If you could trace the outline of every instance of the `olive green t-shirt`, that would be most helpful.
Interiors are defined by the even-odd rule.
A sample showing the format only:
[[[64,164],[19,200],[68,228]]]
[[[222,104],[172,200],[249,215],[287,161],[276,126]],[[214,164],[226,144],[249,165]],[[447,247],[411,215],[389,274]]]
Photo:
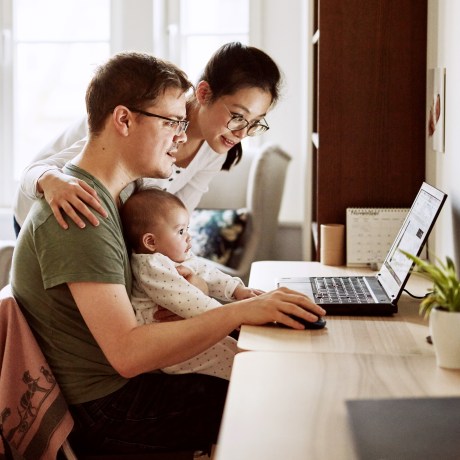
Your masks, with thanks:
[[[40,345],[68,403],[72,404],[85,402],[108,395],[123,386],[127,381],[113,369],[87,327],[68,288],[68,282],[95,282],[125,285],[130,297],[132,279],[128,255],[123,238],[122,227],[117,208],[107,189],[94,177],[74,165],[68,164],[64,169],[65,173],[83,180],[96,190],[103,206],[108,212],[108,218],[99,217],[100,224],[97,228],[87,222],[86,228],[81,229],[68,219],[69,229],[63,230],[58,224],[44,198],[34,204],[22,228],[14,251],[11,283],[14,296],[18,301]],[[110,316],[105,319],[110,325]],[[93,308],[99,308],[95,301]]]

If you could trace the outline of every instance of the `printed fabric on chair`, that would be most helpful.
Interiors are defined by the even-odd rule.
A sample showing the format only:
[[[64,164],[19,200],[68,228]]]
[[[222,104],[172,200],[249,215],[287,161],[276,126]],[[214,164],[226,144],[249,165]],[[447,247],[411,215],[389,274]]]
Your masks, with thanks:
[[[73,420],[57,383],[17,303],[12,295],[10,286],[6,285],[0,292],[0,400],[0,457],[9,460],[47,460],[56,459],[58,451],[66,440],[73,426]]]

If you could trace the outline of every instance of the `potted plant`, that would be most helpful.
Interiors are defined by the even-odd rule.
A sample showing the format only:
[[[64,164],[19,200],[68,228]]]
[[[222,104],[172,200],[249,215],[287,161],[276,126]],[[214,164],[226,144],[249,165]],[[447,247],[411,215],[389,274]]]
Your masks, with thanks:
[[[429,318],[431,336],[436,354],[437,364],[441,367],[456,369],[460,367],[460,282],[453,260],[447,256],[445,262],[438,259],[433,262],[429,262],[404,251],[400,251],[407,257],[414,262],[420,274],[433,282],[433,288],[420,303],[420,313]]]

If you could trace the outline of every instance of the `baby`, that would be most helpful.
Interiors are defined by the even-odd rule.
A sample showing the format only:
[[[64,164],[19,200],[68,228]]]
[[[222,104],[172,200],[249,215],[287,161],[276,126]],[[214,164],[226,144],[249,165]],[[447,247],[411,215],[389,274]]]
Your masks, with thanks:
[[[155,188],[150,188],[137,191],[127,199],[120,212],[127,244],[131,251],[131,263],[133,274],[133,288],[131,301],[135,310],[138,323],[142,324],[155,322],[154,314],[160,306],[183,318],[193,317],[209,309],[223,306],[216,298],[226,301],[240,300],[260,295],[262,291],[245,287],[244,283],[238,278],[227,275],[202,259],[194,256],[191,252],[191,241],[188,233],[189,215],[187,209],[180,199],[171,193]],[[236,341],[231,337],[226,337],[210,349],[193,358],[179,364],[162,369],[165,373],[201,373],[229,379],[234,357],[237,352]],[[187,281],[178,271],[178,266],[182,267],[181,271],[198,275],[207,283],[201,290]]]

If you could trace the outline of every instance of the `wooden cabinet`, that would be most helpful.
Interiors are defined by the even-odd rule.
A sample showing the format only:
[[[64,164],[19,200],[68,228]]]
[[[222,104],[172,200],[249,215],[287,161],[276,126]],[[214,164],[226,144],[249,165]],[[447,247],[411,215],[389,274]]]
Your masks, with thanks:
[[[409,207],[425,177],[425,122],[427,23],[427,0],[314,0],[315,32],[313,41],[313,83],[314,87],[313,110],[313,187],[312,220],[317,228],[324,223],[345,223],[346,207]],[[319,259],[319,232],[316,233],[313,258]]]

